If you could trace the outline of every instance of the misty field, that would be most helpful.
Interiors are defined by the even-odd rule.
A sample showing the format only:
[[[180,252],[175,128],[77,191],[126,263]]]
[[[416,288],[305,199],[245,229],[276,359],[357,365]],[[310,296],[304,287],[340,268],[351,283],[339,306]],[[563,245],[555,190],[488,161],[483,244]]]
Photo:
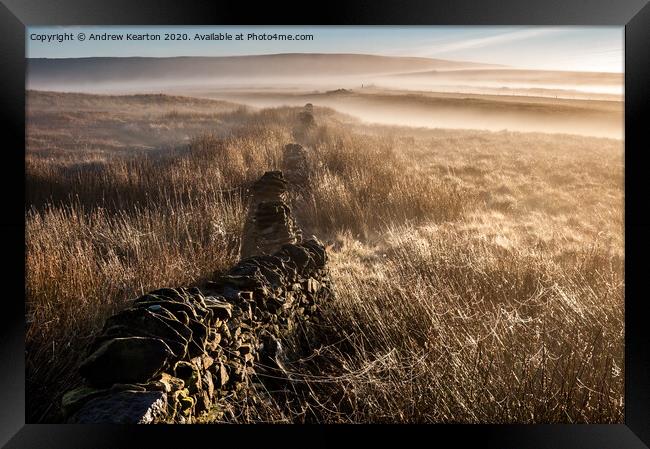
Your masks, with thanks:
[[[315,103],[314,114],[318,125],[308,149],[309,188],[293,191],[292,208],[302,229],[330,245],[330,268],[337,299],[323,306],[325,321],[319,329],[327,343],[300,359],[288,361],[292,394],[270,392],[262,381],[251,386],[249,399],[217,419],[230,422],[623,423],[624,359],[623,141],[561,134],[432,129],[364,124]],[[195,284],[237,262],[248,187],[267,170],[281,169],[283,145],[292,141],[291,131],[300,107],[284,107],[259,110],[225,102],[156,95],[111,97],[29,91],[28,96],[26,170],[27,422],[56,422],[62,393],[80,383],[76,370],[87,345],[109,316],[151,288]]]

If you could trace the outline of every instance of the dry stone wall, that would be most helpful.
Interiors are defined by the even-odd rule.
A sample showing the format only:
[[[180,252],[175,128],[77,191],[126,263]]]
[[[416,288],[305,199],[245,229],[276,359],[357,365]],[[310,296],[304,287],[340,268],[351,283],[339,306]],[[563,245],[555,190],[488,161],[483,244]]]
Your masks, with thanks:
[[[307,150],[302,145],[295,143],[285,145],[284,150],[283,165],[287,180],[289,182],[295,186],[304,187],[308,184],[309,180],[308,171],[308,165]]]
[[[229,270],[201,286],[159,289],[135,299],[130,307],[109,318],[89,348],[87,356],[79,369],[85,384],[65,394],[62,403],[63,412],[69,423],[192,423],[206,411],[218,417],[224,400],[251,387],[253,382],[263,382],[263,373],[282,374],[283,339],[298,329],[306,329],[320,321],[321,304],[334,296],[327,266],[327,255],[324,247],[316,238],[304,242],[287,203],[288,182],[280,171],[266,173],[253,187],[244,233],[240,262]],[[286,147],[294,172],[301,169],[296,155],[303,151],[300,145]],[[311,107],[305,107],[311,118]]]
[[[301,232],[295,222],[288,204],[287,189],[288,182],[284,178],[281,171],[272,171],[264,174],[253,186],[248,208],[248,212],[244,227],[240,255],[244,258],[257,254],[270,254],[276,251],[285,244],[295,243],[301,241]]]
[[[247,387],[257,373],[258,363],[267,370],[282,362],[278,358],[279,342],[298,327],[318,322],[320,305],[334,294],[326,267],[327,255],[320,242],[312,240],[301,244],[287,244],[273,255],[263,255],[244,259],[229,271],[200,288],[169,288],[153,291],[135,300],[133,306],[108,319],[103,330],[90,347],[89,354],[79,369],[87,384],[64,395],[63,407],[70,423],[116,423],[191,422],[203,412],[218,406],[219,399]]]
[[[297,122],[292,131],[293,136],[296,141],[302,144],[309,144],[313,138],[317,127],[313,112],[313,105],[309,103],[299,112]]]

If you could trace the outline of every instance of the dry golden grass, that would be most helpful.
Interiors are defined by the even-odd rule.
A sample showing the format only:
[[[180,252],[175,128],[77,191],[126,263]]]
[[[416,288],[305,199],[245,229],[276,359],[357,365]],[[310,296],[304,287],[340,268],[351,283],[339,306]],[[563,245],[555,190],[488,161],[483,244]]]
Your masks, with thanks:
[[[318,331],[326,343],[313,354],[286,361],[292,372],[292,402],[258,389],[261,402],[246,405],[231,421],[410,422],[623,422],[623,147],[621,141],[562,135],[366,126],[348,121],[329,110],[315,108],[320,125],[309,153],[310,189],[293,195],[294,210],[304,230],[332,243],[331,264],[337,299],[324,307],[325,323]],[[112,150],[101,142],[69,152],[47,120],[29,122],[28,135],[45,137],[27,152],[27,228],[28,410],[30,421],[56,420],[56,400],[78,380],[74,372],[85,344],[107,316],[144,290],[195,282],[235,262],[244,211],[243,192],[263,171],[281,167],[282,146],[290,140],[296,109],[282,108],[254,112],[236,108],[216,112],[187,147],[147,153]],[[162,108],[140,122],[176,123],[183,108],[180,98],[172,111]],[[96,124],[96,128],[79,127],[78,140],[109,131],[113,125]],[[119,110],[110,109],[111,123],[124,118]],[[76,107],[62,96],[59,108]],[[102,112],[102,102],[95,99],[93,112]]]

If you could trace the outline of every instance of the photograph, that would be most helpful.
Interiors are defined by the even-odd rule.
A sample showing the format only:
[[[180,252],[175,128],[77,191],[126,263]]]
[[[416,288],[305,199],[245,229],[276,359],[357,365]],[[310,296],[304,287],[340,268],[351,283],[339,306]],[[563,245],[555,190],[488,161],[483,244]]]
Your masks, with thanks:
[[[625,294],[625,26],[508,25],[290,26],[29,25],[25,29],[25,406],[27,423],[212,424],[355,424],[378,423],[439,424],[625,424]]]

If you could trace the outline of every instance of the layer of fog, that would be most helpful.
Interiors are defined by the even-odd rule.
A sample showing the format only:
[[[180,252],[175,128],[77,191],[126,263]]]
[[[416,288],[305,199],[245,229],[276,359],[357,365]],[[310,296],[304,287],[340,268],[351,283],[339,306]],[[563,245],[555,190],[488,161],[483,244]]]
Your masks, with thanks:
[[[436,76],[361,76],[357,75],[339,76],[264,76],[262,71],[244,77],[212,76],[208,77],[176,78],[137,79],[109,81],[81,81],[51,80],[40,78],[34,79],[28,76],[27,85],[28,89],[96,93],[117,93],[176,89],[180,88],[189,89],[249,89],[253,88],[306,90],[311,89],[353,89],[371,86],[414,91],[499,94],[499,90],[510,95],[527,95],[534,90],[534,95],[565,98],[571,98],[581,94],[602,94],[621,97],[623,93],[622,79],[618,82],[612,82],[611,76],[600,80],[590,77],[591,83],[580,82],[577,76],[562,78],[536,78],[523,76],[519,79],[512,75],[503,78],[483,76],[479,78],[464,74],[471,71],[453,71],[451,72],[436,72]]]
[[[575,134],[622,139],[623,135],[622,103],[621,112],[591,111],[588,100],[576,111],[556,110],[547,104],[549,99],[608,100],[622,100],[622,86],[608,82],[598,85],[577,83],[571,84],[538,80],[514,83],[511,76],[506,83],[496,80],[479,79],[475,81],[440,77],[411,79],[407,77],[363,76],[262,77],[263,72],[250,77],[208,77],[188,80],[170,79],[130,82],[78,83],[49,83],[41,81],[27,85],[30,89],[72,92],[114,94],[165,93],[228,100],[256,107],[300,106],[307,102],[328,107],[370,123],[418,127],[437,128],[483,129],[494,131],[504,130]],[[452,106],[420,101],[417,92],[439,92],[456,95],[458,100]],[[536,107],[523,107],[504,101],[491,101],[489,97],[502,98],[520,95]],[[478,105],[471,101],[463,102],[463,95],[481,94],[486,96],[488,105]],[[398,90],[413,100],[387,98],[381,93],[385,89]]]
[[[611,111],[556,107],[552,101],[532,103],[498,102],[477,107],[473,103],[463,107],[463,99],[458,96],[458,101],[451,105],[437,105],[418,101],[417,96],[393,96],[355,95],[347,92],[323,94],[285,95],[276,93],[212,91],[200,93],[201,96],[236,102],[259,108],[285,106],[301,106],[307,102],[330,108],[369,123],[404,126],[434,128],[479,129],[494,131],[505,130],[527,132],[561,133],[623,139],[623,117],[622,110],[614,107]]]

